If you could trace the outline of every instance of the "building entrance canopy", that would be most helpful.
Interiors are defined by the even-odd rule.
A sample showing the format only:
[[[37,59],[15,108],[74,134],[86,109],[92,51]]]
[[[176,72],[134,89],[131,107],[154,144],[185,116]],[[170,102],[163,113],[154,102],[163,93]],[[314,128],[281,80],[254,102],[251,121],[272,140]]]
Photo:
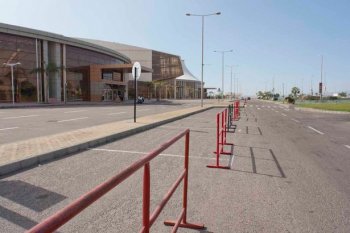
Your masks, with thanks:
[[[122,71],[126,73],[131,73],[132,71],[133,64],[97,64],[95,64],[93,65],[90,66],[97,69],[99,69],[114,71]],[[141,66],[141,72],[144,73],[152,73],[153,71],[152,69],[147,67]]]

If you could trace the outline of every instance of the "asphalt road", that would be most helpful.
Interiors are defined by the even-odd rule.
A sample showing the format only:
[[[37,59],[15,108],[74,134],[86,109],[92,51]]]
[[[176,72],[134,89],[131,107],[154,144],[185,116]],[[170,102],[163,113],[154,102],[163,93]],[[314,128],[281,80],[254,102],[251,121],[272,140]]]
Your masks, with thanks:
[[[35,137],[44,136],[87,127],[128,119],[133,119],[134,110],[133,105],[111,105],[92,106],[76,105],[78,106],[58,107],[34,108],[0,109],[0,144],[3,144]],[[182,108],[187,108],[199,105],[199,101],[178,101],[173,103],[164,102],[147,104],[137,104],[137,117],[165,112],[172,111]]]
[[[215,116],[219,109],[214,109],[108,144],[13,175],[0,180],[0,232],[23,232],[108,178],[117,173],[152,149],[186,128],[191,128],[188,221],[193,222],[203,222],[207,228],[201,232],[345,232],[350,232],[350,149],[346,145],[350,144],[349,115],[341,115],[301,112],[268,102],[250,101],[243,112],[234,133],[228,133],[228,140],[235,143],[233,156],[222,156],[221,163],[230,166],[231,170],[210,169],[205,166],[214,163],[215,135]],[[142,169],[126,181],[92,205],[58,231],[62,232],[138,232],[141,226],[142,192]],[[183,140],[180,140],[151,162],[151,209],[153,210],[170,186],[176,179],[183,165]],[[162,220],[175,218],[180,213],[182,189],[176,191],[160,216],[152,227],[152,232],[170,232],[170,228],[163,225]],[[199,232],[181,229],[177,232]]]

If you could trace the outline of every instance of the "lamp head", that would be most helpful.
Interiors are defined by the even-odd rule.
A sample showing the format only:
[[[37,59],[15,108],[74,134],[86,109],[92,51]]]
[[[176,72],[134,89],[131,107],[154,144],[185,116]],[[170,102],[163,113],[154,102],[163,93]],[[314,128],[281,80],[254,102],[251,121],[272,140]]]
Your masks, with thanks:
[[[221,12],[217,12],[216,15],[221,15]]]
[[[190,13],[186,13],[186,16],[191,16],[191,14]]]

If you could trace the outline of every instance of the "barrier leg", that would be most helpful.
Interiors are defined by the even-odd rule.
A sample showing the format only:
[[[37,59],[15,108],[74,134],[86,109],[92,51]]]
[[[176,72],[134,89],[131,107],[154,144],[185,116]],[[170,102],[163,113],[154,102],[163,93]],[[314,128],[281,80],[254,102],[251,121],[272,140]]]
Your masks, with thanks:
[[[186,134],[185,143],[185,159],[184,166],[186,171],[184,179],[183,192],[183,209],[179,217],[176,222],[174,221],[164,221],[164,224],[170,226],[175,226],[172,232],[176,232],[176,231],[178,227],[196,229],[203,229],[205,225],[201,224],[197,224],[189,223],[187,221],[187,199],[188,181],[189,161],[189,133]]]
[[[216,151],[213,153],[216,154],[216,164],[214,165],[207,165],[208,168],[217,168],[226,169],[230,169],[230,167],[228,166],[221,166],[220,163],[220,155],[221,155],[223,151],[222,152],[223,144],[223,131],[224,130],[220,129],[220,113],[218,113],[217,116],[217,134],[216,147]],[[221,115],[222,120],[224,120],[222,113],[221,112],[222,117]],[[221,124],[222,126],[222,123]]]
[[[145,233],[149,233],[150,225],[150,211],[149,213],[150,207],[150,165],[148,162],[144,167],[144,174],[143,193],[143,232]]]

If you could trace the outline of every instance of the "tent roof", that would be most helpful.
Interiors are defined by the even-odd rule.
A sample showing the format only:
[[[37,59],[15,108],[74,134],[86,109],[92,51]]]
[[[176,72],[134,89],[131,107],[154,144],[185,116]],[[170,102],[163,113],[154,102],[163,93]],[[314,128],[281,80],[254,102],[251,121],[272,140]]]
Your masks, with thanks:
[[[184,60],[181,60],[181,63],[183,71],[183,75],[176,78],[176,80],[183,80],[190,81],[194,81],[201,82],[189,71],[184,62]]]

